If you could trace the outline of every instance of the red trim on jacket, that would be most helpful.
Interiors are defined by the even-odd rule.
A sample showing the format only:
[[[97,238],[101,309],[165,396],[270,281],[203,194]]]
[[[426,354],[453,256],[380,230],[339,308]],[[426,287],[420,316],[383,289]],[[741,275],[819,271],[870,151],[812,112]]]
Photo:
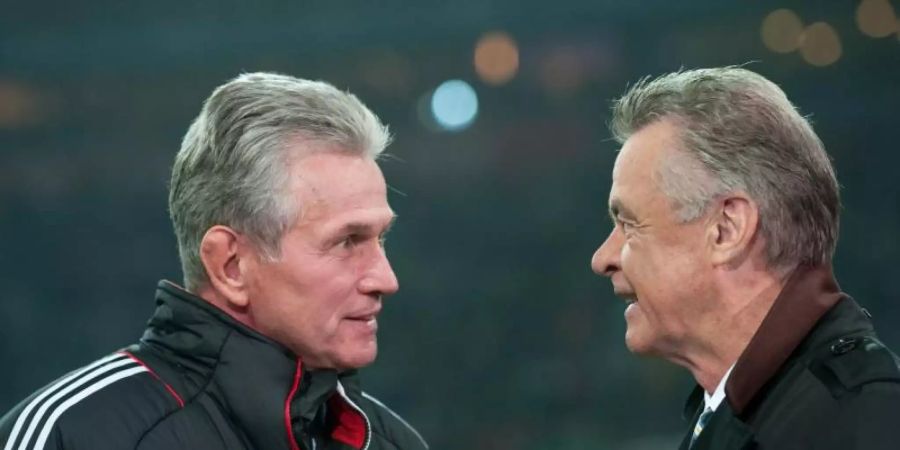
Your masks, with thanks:
[[[300,450],[295,438],[293,431],[290,410],[291,402],[299,387],[302,374],[302,362],[298,359],[295,371],[293,384],[285,401],[284,414],[285,425],[291,450]]]
[[[139,359],[128,351],[121,351],[120,353],[127,356],[142,366],[155,378],[160,382],[169,393],[176,401],[178,403],[179,407],[183,408],[185,404],[183,400],[177,392],[167,383],[158,376],[153,369],[148,366],[143,361]]]

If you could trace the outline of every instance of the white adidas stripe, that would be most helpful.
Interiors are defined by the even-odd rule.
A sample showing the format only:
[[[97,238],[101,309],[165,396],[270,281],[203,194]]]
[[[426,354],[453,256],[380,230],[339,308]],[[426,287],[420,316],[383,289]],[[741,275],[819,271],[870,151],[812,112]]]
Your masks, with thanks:
[[[49,408],[58,400],[86,383],[94,377],[102,374],[119,367],[130,364],[137,364],[129,358],[125,358],[117,361],[110,362],[91,371],[75,382],[60,391],[48,399],[37,411],[31,421],[23,439],[17,449],[20,450],[27,450],[27,445],[41,419]]]
[[[69,408],[92,394],[117,381],[135,374],[148,371],[144,366],[140,365],[139,366],[113,374],[91,385],[74,396],[67,400],[57,407],[48,419],[39,435],[36,443],[34,447],[35,450],[42,450],[51,431],[56,420]]]
[[[41,405],[30,420],[24,436],[16,450],[27,450],[30,441],[43,417],[56,402],[87,383],[94,378],[108,373],[120,367],[130,365],[138,365],[133,360],[123,355],[116,355],[105,359],[93,364],[85,369],[94,368],[87,372],[83,370],[76,374],[77,380],[55,393]],[[102,383],[107,379],[116,376],[116,374],[100,380],[86,387],[92,393],[96,391],[93,386]],[[146,367],[138,366],[120,373],[129,372],[129,374],[146,371]],[[63,386],[62,381],[53,386],[54,390]],[[73,398],[83,399],[86,395],[83,396],[78,392]],[[8,447],[15,442],[12,435],[7,444]],[[51,412],[51,416],[59,417],[56,413],[57,407]],[[70,399],[62,404],[68,404],[67,408],[71,406]],[[71,378],[67,377],[66,382]]]
[[[66,385],[68,382],[97,367],[113,360],[125,358],[125,355],[119,354],[112,354],[74,372],[50,386],[28,404],[20,414],[10,434],[4,450],[12,450],[14,444],[32,409],[39,405],[44,398],[55,393],[59,389]]]

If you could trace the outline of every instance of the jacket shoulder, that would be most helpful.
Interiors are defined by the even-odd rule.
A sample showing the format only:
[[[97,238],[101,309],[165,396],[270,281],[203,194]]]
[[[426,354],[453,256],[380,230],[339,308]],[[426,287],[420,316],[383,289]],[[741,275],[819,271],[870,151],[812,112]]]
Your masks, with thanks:
[[[386,441],[385,444],[393,445],[393,447],[383,446],[387,448],[402,450],[424,450],[429,448],[427,443],[418,431],[399,415],[379,400],[365,392],[361,392],[360,406],[364,411],[372,424],[373,439],[380,439]]]
[[[124,352],[117,352],[72,372],[50,383],[23,401],[0,420],[0,440],[6,448],[43,449],[107,449],[132,448],[142,435],[164,416],[181,407],[178,403],[145,365]]]
[[[886,383],[900,391],[900,361],[894,353],[878,340],[870,335],[859,337],[843,337],[832,342],[809,366],[811,372],[828,390],[835,399],[848,394],[855,395],[863,394],[867,386],[874,383]]]
[[[828,352],[810,365],[811,371],[831,395],[830,407],[823,408],[824,413],[819,424],[825,431],[819,434],[815,448],[850,450],[859,449],[876,450],[896,448],[895,420],[900,414],[900,365],[895,354],[873,336],[861,337],[845,337],[837,340],[829,346]]]

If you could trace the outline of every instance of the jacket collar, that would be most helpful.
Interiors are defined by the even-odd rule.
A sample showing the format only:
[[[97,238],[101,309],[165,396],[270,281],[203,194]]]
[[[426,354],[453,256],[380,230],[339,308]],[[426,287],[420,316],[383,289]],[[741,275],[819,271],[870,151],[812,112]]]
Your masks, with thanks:
[[[312,371],[305,369],[298,357],[285,347],[237,321],[215,306],[170,282],[164,280],[159,282],[156,295],[157,309],[152,317],[142,340],[164,348],[186,372],[186,378],[192,379],[187,384],[206,391],[220,400],[232,414],[232,418],[247,434],[254,448],[287,449],[294,447],[290,443],[291,430],[301,430],[314,419],[320,409],[335,393],[338,381],[349,391],[359,390],[354,370],[339,374],[332,370]]]
[[[818,321],[846,295],[841,293],[830,266],[800,266],[793,272],[746,348],[737,361],[726,386],[726,397],[732,409],[737,415],[741,414],[768,380],[772,378],[809,334]]]

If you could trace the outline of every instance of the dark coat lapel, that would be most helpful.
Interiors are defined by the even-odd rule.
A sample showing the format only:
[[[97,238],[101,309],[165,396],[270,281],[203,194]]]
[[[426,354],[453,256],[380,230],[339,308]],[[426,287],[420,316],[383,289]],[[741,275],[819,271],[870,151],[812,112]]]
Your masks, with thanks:
[[[685,417],[692,426],[688,430],[679,446],[679,450],[710,450],[717,449],[740,450],[751,449],[754,441],[754,436],[750,426],[737,418],[727,402],[722,402],[694,445],[690,448],[690,442],[693,431],[693,426],[697,421],[699,415],[704,407],[703,390],[698,386],[691,394],[686,404]]]
[[[691,450],[710,450],[714,449],[745,450],[753,448],[754,435],[750,427],[735,416],[727,402],[722,402],[716,410],[703,432],[698,438]]]

